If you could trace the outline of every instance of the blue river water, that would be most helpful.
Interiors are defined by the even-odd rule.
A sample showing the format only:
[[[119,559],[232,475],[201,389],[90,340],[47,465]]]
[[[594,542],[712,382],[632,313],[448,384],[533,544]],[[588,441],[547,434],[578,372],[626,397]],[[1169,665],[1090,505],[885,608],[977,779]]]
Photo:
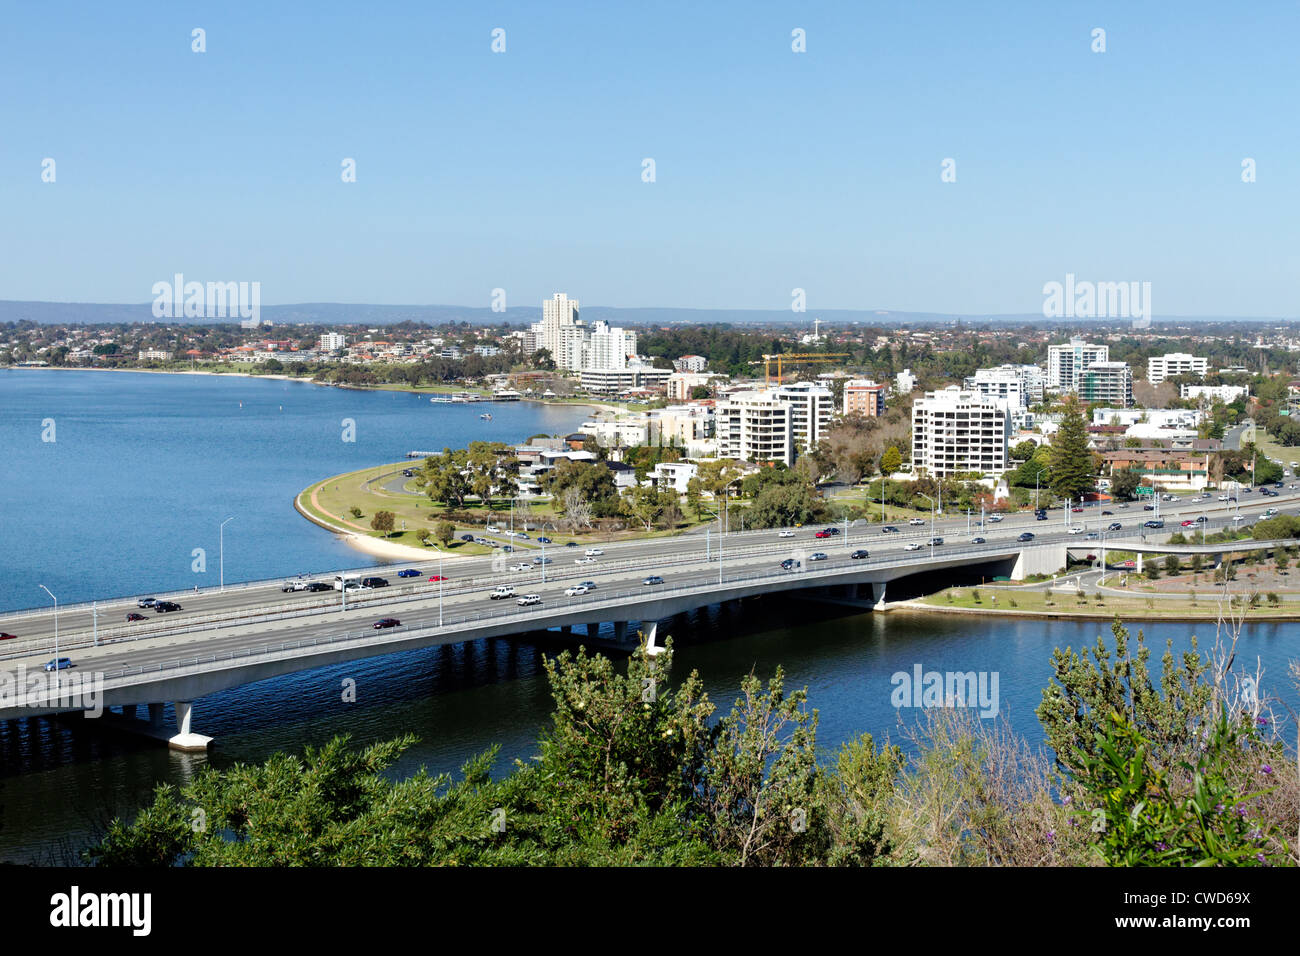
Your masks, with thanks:
[[[510,440],[571,429],[583,411],[527,405],[493,407],[493,422],[480,422],[481,407],[433,406],[422,396],[327,389],[299,383],[140,374],[0,371],[0,489],[0,606],[30,606],[37,579],[68,601],[138,590],[132,582],[188,582],[191,547],[216,548],[216,524],[227,515],[226,568],[230,580],[357,563],[356,554],[292,511],[291,497],[316,478],[482,437]],[[178,754],[147,740],[76,722],[40,719],[0,722],[0,862],[73,863],[115,815],[131,816],[159,782],[184,783],[203,767],[257,761],[346,733],[361,743],[412,732],[420,739],[393,771],[455,772],[467,758],[500,744],[499,774],[533,754],[552,708],[542,660],[567,646],[535,637],[474,642],[360,661],[240,687],[195,702],[195,727],[216,740],[208,754]],[[892,675],[915,669],[997,674],[999,718],[1037,747],[1043,739],[1034,711],[1050,678],[1053,648],[1090,645],[1109,630],[1102,622],[1023,620],[909,612],[863,613],[786,597],[768,597],[701,609],[661,623],[659,633],[674,639],[676,676],[696,670],[719,711],[728,711],[747,672],[766,678],[782,666],[788,688],[808,687],[810,706],[819,710],[818,744],[827,754],[862,731],[903,744],[920,711],[894,707]],[[1238,661],[1265,666],[1263,693],[1282,696],[1296,710],[1286,662],[1300,657],[1297,624],[1249,625],[1238,649]],[[1213,643],[1214,624],[1133,623],[1146,629],[1156,674],[1166,639],[1180,652],[1197,633],[1202,651]],[[357,421],[356,445],[338,440],[345,416]],[[54,448],[39,441],[44,418],[57,423]],[[343,701],[343,679],[356,681],[356,702]]]

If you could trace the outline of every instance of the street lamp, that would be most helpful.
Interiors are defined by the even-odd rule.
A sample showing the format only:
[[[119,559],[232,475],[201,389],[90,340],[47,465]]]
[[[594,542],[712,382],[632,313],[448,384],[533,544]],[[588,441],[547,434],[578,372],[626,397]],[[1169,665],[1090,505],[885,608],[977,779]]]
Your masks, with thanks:
[[[918,492],[919,496],[927,499],[931,503],[932,509],[931,534],[930,543],[930,557],[933,558],[934,538],[935,537],[934,533],[935,529],[934,525],[935,515],[935,500],[929,496]]]
[[[234,519],[233,515],[220,523],[219,528],[220,560],[220,590],[224,593],[224,525]]]
[[[55,657],[54,661],[55,685],[55,697],[57,698],[60,678],[59,667],[58,634],[58,603],[57,599],[44,584],[37,585],[48,594],[52,599],[54,603],[54,647]]]

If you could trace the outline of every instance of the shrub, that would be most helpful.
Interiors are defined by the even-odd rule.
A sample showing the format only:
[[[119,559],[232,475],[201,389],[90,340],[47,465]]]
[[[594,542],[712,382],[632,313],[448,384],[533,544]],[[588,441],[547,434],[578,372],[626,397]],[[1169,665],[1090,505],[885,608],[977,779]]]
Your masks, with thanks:
[[[974,603],[981,603],[981,598],[978,590],[972,589],[970,593],[972,599]]]
[[[353,518],[358,518],[362,517],[362,510],[358,507],[354,506],[349,509],[351,514]]]
[[[1269,592],[1267,595],[1267,600],[1269,604],[1275,607],[1280,606],[1280,598],[1278,594],[1274,592]]]

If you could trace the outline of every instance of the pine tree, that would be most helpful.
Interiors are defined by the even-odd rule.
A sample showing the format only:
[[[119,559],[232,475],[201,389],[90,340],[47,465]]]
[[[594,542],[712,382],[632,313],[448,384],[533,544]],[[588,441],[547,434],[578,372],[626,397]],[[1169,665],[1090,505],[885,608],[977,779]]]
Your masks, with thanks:
[[[1050,490],[1060,498],[1080,499],[1082,494],[1095,490],[1092,455],[1088,447],[1088,438],[1085,421],[1077,402],[1070,402],[1066,405],[1064,417],[1052,443]]]

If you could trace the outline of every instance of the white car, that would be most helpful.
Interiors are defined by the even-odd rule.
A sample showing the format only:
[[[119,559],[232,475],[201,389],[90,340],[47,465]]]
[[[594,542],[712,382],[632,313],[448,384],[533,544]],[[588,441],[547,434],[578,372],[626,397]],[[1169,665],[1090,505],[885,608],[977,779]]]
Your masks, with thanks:
[[[909,542],[905,547],[905,551],[917,551],[921,550],[922,546],[919,542]]]
[[[988,516],[988,521],[991,523],[998,523],[1002,521],[1004,517],[995,514]]]
[[[598,563],[594,557],[582,557],[574,560],[574,563],[581,565]]]
[[[516,602],[518,606],[526,606],[537,605],[542,603],[540,596],[536,594],[530,594],[520,597]]]
[[[590,589],[587,586],[579,584],[565,589],[565,596],[575,596],[588,593]]]
[[[1081,526],[1075,526],[1068,529],[1068,533],[1071,535],[1075,535],[1083,533],[1085,530],[1085,528]]]
[[[795,537],[795,532],[792,530],[781,530],[778,535],[779,538],[790,538]]]
[[[917,517],[909,520],[909,525],[916,526],[925,526],[925,519]]]
[[[502,532],[500,529],[494,526],[485,526],[485,532],[488,533],[498,534]]]
[[[1229,500],[1229,496],[1226,494],[1221,494],[1217,496],[1217,501],[1225,502]]]
[[[521,563],[510,567],[509,570],[515,572],[532,570],[533,565],[528,563]]]
[[[603,550],[598,548],[589,548],[584,552],[586,556],[590,557],[603,555]]]

